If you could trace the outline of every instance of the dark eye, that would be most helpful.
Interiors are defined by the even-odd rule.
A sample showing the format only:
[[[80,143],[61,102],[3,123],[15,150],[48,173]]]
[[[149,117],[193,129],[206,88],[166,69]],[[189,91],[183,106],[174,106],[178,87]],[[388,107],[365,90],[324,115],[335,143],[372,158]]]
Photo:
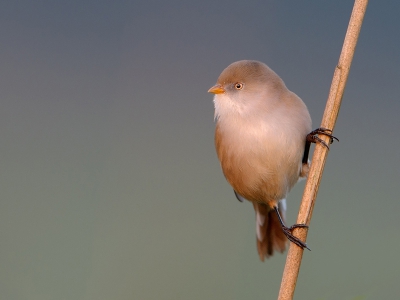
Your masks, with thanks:
[[[243,87],[244,86],[243,83],[237,82],[239,83],[235,83],[234,86],[236,90],[241,90]]]

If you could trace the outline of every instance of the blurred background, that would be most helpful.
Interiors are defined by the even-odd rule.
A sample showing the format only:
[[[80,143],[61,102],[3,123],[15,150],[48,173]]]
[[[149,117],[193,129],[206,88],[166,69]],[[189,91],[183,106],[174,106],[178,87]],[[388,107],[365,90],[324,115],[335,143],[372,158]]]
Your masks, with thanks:
[[[283,78],[289,88],[300,96],[308,106],[316,128],[320,124],[334,69],[337,63],[353,5],[353,1],[151,1],[30,1],[23,0],[0,2],[0,136],[1,140],[0,205],[0,298],[9,300],[38,299],[277,299],[286,254],[277,254],[264,263],[260,263],[256,249],[254,212],[251,203],[239,203],[222,175],[213,145],[214,128],[212,95],[207,92],[225,67],[236,60],[253,59],[265,62]],[[400,130],[400,19],[400,1],[371,2],[367,10],[335,131],[341,142],[331,146],[307,241],[312,250],[305,252],[295,295],[295,299],[400,299],[399,218]],[[305,182],[294,187],[288,198],[288,225],[295,222]]]

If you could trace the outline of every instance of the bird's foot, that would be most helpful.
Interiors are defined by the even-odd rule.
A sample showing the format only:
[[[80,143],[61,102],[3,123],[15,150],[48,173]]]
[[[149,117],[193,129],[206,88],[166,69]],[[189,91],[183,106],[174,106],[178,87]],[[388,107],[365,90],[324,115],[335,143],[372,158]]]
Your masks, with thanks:
[[[304,224],[295,224],[290,227],[284,226],[283,224],[282,229],[284,233],[288,239],[290,241],[303,249],[305,248],[311,251],[311,250],[307,245],[306,243],[302,241],[298,238],[293,235],[292,232],[295,228],[308,228],[308,225]]]
[[[321,134],[329,137],[330,139],[330,143],[328,144],[332,144],[334,140],[339,141],[339,139],[332,135],[332,130],[330,129],[319,127],[321,128],[318,128],[309,133],[306,138],[308,142],[312,143],[316,143],[318,142],[320,143],[328,149],[329,149],[329,146],[325,141],[318,137],[319,134]]]

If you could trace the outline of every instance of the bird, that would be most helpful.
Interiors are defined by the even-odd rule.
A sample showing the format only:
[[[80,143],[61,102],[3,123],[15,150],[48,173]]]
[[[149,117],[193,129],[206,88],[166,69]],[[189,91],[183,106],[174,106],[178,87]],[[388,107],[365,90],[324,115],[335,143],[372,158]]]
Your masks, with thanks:
[[[307,244],[292,234],[293,228],[308,228],[307,224],[295,224],[290,227],[285,226],[286,201],[287,195],[295,184],[308,175],[310,164],[308,156],[311,143],[320,142],[329,149],[328,145],[317,135],[322,134],[330,137],[330,143],[337,138],[333,136],[331,130],[324,128],[318,128],[312,131],[312,121],[307,107],[301,98],[287,88],[283,80],[270,68],[266,64],[253,60],[243,60],[232,63],[224,69],[218,78],[216,84],[207,91],[214,94],[215,144],[217,155],[225,178],[233,188],[235,196],[240,202],[249,201],[253,204],[256,217],[256,235],[258,255],[261,261],[273,255],[274,251],[283,252],[286,248],[288,240],[303,248],[310,250]]]

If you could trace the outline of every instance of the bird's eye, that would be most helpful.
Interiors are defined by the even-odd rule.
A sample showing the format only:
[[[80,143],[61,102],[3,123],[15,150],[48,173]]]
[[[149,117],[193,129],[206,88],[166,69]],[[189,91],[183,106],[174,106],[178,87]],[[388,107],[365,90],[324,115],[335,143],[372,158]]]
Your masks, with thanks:
[[[241,90],[243,87],[244,86],[243,83],[237,82],[239,83],[235,83],[234,86],[236,90]]]

